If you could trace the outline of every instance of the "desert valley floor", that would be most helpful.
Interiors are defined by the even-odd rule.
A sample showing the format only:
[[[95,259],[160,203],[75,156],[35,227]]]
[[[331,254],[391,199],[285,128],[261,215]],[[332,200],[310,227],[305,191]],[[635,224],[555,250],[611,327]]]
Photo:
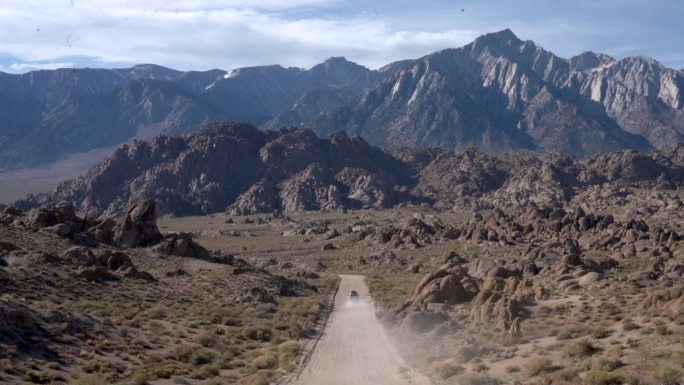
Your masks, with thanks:
[[[311,384],[330,361],[348,362],[359,357],[326,357],[334,337],[377,364],[387,383],[422,384],[677,384],[684,364],[683,292],[684,256],[682,190],[666,192],[633,191],[622,210],[542,207],[533,205],[525,209],[439,212],[421,205],[384,210],[363,210],[235,216],[224,213],[198,217],[160,218],[154,227],[154,205],[138,205],[116,221],[83,220],[67,205],[26,213],[7,207],[1,215],[0,322],[0,383],[153,384]],[[349,288],[361,290],[366,313],[344,313]],[[329,384],[372,383],[378,374],[361,368],[352,382],[329,380]],[[387,344],[391,349],[370,349],[357,341]],[[125,223],[136,223],[134,235]]]

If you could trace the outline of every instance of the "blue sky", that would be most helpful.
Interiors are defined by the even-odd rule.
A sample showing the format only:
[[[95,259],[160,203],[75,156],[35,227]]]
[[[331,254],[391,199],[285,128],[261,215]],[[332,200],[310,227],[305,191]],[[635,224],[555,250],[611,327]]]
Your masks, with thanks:
[[[66,67],[119,67],[142,63],[154,63],[182,70],[230,69],[250,65],[280,64],[307,68],[331,56],[342,56],[371,68],[376,68],[392,61],[418,57],[443,48],[463,46],[481,34],[509,28],[522,39],[529,39],[564,58],[589,50],[606,53],[618,58],[635,55],[647,55],[675,69],[684,68],[684,5],[681,0],[496,0],[352,1],[329,0],[57,0],[0,0],[0,71],[19,73],[36,69]]]

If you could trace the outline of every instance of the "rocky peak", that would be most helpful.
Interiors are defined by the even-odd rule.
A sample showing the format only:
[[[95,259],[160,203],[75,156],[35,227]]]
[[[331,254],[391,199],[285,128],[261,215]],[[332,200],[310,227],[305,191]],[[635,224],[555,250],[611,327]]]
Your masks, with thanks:
[[[543,87],[542,82],[548,82],[554,86],[558,86],[566,82],[570,73],[567,61],[542,48],[537,46],[531,41],[523,41],[519,39],[508,29],[496,33],[492,33],[481,36],[472,43],[462,49],[482,65],[481,72],[485,85],[498,85],[509,98],[509,108],[520,107],[520,100],[526,102]]]
[[[614,58],[608,55],[600,53],[595,53],[591,51],[586,51],[582,53],[569,59],[570,67],[574,70],[584,72],[595,70],[599,70],[617,61]]]
[[[477,50],[486,48],[493,49],[505,47],[517,47],[523,44],[523,41],[518,38],[510,29],[505,29],[500,31],[491,33],[484,34],[477,38],[471,45],[473,50]]]
[[[360,75],[370,72],[367,68],[347,60],[345,57],[331,57],[322,63],[313,67],[308,71],[312,77],[320,77],[326,81],[328,86],[341,86],[350,82]]]
[[[585,82],[582,87],[585,94],[589,94],[592,100],[600,102],[605,106],[609,115],[616,116],[631,109],[636,106],[659,101],[674,109],[681,109],[684,104],[684,94],[681,90],[684,85],[684,77],[676,71],[668,69],[654,59],[644,56],[635,56],[622,59],[609,66],[598,67]]]
[[[114,71],[131,79],[173,80],[183,73],[182,72],[154,64],[141,64],[128,68],[114,69]]]
[[[567,62],[548,51],[538,46],[531,40],[524,41],[518,38],[509,28],[495,33],[491,33],[483,35],[478,38],[472,43],[464,47],[465,51],[470,53],[475,59],[486,66],[493,62],[505,60],[513,62],[523,67],[522,72],[530,69],[547,78],[550,73],[560,69],[565,70],[567,66]]]
[[[270,65],[268,66],[259,66],[245,67],[232,70],[226,76],[226,80],[239,79],[243,81],[252,81],[267,76],[281,76],[288,73],[301,71],[300,69],[290,68],[285,68],[279,65]]]
[[[637,72],[646,72],[655,74],[659,74],[665,68],[660,62],[650,57],[641,55],[637,56],[628,57],[619,61],[618,64],[621,67],[630,71]]]
[[[383,66],[377,70],[379,71],[377,72],[388,73],[394,73],[402,69],[408,67],[412,62],[413,64],[414,60],[401,60],[399,61],[393,62]]]
[[[595,77],[609,78],[609,80],[622,82],[629,90],[639,93],[648,93],[647,88],[652,88],[659,79],[662,72],[666,70],[664,66],[654,59],[646,56],[632,56],[617,61],[612,65],[601,68],[596,71]]]

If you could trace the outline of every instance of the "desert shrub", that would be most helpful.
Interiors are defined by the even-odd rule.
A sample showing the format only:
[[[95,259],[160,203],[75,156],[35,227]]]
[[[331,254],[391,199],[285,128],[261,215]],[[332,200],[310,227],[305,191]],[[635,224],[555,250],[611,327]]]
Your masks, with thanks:
[[[561,329],[556,332],[556,339],[559,341],[568,340],[574,338],[573,334],[570,330],[566,329]]]
[[[278,366],[287,372],[292,372],[295,368],[296,370],[296,364],[297,356],[294,354],[289,352],[285,352],[285,353],[280,354],[278,361]]]
[[[577,368],[566,367],[557,371],[553,375],[553,379],[560,381],[558,382],[563,382],[571,384],[579,383],[579,377]]]
[[[207,332],[199,336],[199,337],[197,341],[199,344],[207,348],[215,347],[217,344],[217,334],[213,332]]]
[[[179,376],[175,376],[171,382],[171,383],[181,385],[192,385],[193,383],[191,380],[185,377]]]
[[[464,372],[465,368],[453,361],[441,361],[431,365],[431,371],[434,376],[440,380],[445,380],[454,376],[460,374]]]
[[[473,359],[482,355],[482,349],[474,347],[462,347],[454,352],[453,357],[458,363],[467,363]]]
[[[677,385],[684,374],[684,373],[681,369],[674,366],[666,365],[661,366],[657,366],[649,370],[651,376],[656,380],[659,385]]]
[[[521,371],[520,367],[516,365],[510,365],[505,368],[506,373],[517,373]]]
[[[144,312],[145,316],[151,319],[159,320],[167,318],[168,312],[168,310],[166,306],[160,305],[158,305],[148,309]]]
[[[281,343],[278,348],[278,349],[280,353],[287,353],[298,354],[301,348],[300,343],[296,341],[288,341]]]
[[[611,330],[605,327],[601,326],[597,327],[596,327],[591,330],[591,336],[598,339],[602,339],[607,337],[611,334]]]
[[[655,327],[655,332],[659,335],[667,335],[668,333],[668,328],[666,324],[660,324]]]
[[[578,326],[567,326],[556,332],[555,336],[557,340],[567,340],[579,337],[586,334],[586,329]]]
[[[14,369],[12,362],[9,358],[4,358],[0,359],[0,371],[7,373],[13,373]]]
[[[257,370],[254,366],[244,364],[240,366],[239,371],[242,376],[247,376],[255,374],[257,371]]]
[[[221,309],[215,309],[214,311],[207,315],[207,321],[212,324],[220,324],[224,323],[224,317],[226,317],[226,312]]]
[[[157,378],[162,379],[169,379],[175,375],[183,374],[186,372],[178,364],[170,363],[154,369],[152,374]]]
[[[629,331],[634,330],[639,328],[639,325],[635,323],[632,319],[628,318],[624,318],[622,322],[622,327],[623,331]]]
[[[288,336],[291,338],[302,338],[306,336],[307,329],[301,324],[295,320],[293,320],[285,327],[288,331]]]
[[[118,314],[119,315],[123,316],[126,320],[132,320],[137,316],[142,313],[142,309],[138,306],[134,305],[130,306],[119,309]],[[136,320],[137,323],[140,320]]]
[[[305,314],[307,319],[311,322],[315,322],[318,318],[320,314],[322,309],[322,305],[319,303],[312,303],[307,309],[306,314]]]
[[[238,318],[234,317],[225,317],[223,320],[223,324],[227,326],[240,326],[242,325],[242,321]]]
[[[189,363],[193,354],[194,350],[193,346],[187,345],[178,345],[170,355],[169,353],[169,358],[173,359],[177,361],[185,363]]]
[[[105,385],[109,382],[100,374],[93,373],[95,374],[86,374],[77,378],[73,383],[73,385]]]
[[[273,326],[274,329],[280,331],[285,331],[289,329],[289,327],[287,323],[283,322],[275,322]]]
[[[140,358],[142,362],[145,366],[147,366],[154,365],[162,363],[165,359],[163,357],[157,354],[150,354]]]
[[[70,307],[76,310],[86,311],[99,310],[103,310],[108,308],[108,303],[104,302],[88,300],[77,302],[72,303]]]
[[[278,305],[271,303],[261,303],[253,307],[243,310],[243,318],[256,319],[262,319],[266,320],[271,319],[278,310]]]
[[[248,380],[247,379],[246,385],[268,385],[270,382],[271,377],[273,376],[273,372],[271,371],[263,370],[265,371],[260,371],[256,373]]]
[[[275,356],[271,355],[264,355],[256,358],[253,362],[254,367],[261,370],[268,369],[274,369],[278,367],[278,360]]]
[[[273,332],[269,329],[260,327],[256,327],[250,326],[252,327],[243,327],[242,332],[242,337],[253,340],[270,341]]]
[[[497,379],[493,378],[485,373],[478,373],[474,374],[465,374],[457,377],[457,383],[461,385],[499,385],[502,383]]]
[[[572,333],[568,330],[567,329],[563,329],[561,330],[556,332],[555,335],[556,339],[560,341],[561,340],[565,340],[572,339],[573,337]]]
[[[582,339],[569,344],[566,346],[565,351],[566,355],[570,357],[584,357],[589,356],[595,353],[597,349],[590,341],[586,339]]]
[[[96,359],[92,359],[82,365],[81,368],[85,373],[99,373],[104,375],[108,378],[114,376],[119,376],[127,371],[127,366],[125,363],[118,361],[113,361]],[[144,358],[143,360],[151,357],[155,357],[151,355]],[[61,370],[61,367],[57,368]]]
[[[219,375],[219,370],[216,366],[207,364],[202,366],[196,370],[191,373],[191,378],[196,379],[206,379],[214,377]]]
[[[190,361],[192,364],[199,365],[207,364],[211,362],[215,359],[216,355],[215,353],[207,349],[195,349],[190,357]]]
[[[583,382],[588,385],[619,385],[623,384],[627,380],[624,374],[620,372],[611,372],[603,370],[591,370],[585,374]]]
[[[544,373],[551,372],[556,369],[553,365],[552,361],[548,358],[544,357],[537,357],[528,361],[525,365],[525,374],[531,377],[538,376]]]
[[[212,378],[202,383],[202,385],[225,385],[232,384],[235,382],[231,381],[223,380],[220,378]]]
[[[282,343],[278,346],[278,350],[280,353],[278,360],[279,367],[288,372],[293,371],[296,367],[296,363],[297,357],[301,348],[299,343],[296,341],[287,341]]]
[[[600,356],[602,357],[597,357],[593,360],[592,364],[592,368],[595,370],[606,371],[610,372],[622,366],[623,364],[619,357],[614,357]]]
[[[145,371],[139,370],[130,374],[124,383],[127,385],[146,385],[148,382],[148,375]]]
[[[48,373],[43,372],[34,370],[30,370],[26,375],[28,381],[39,384],[46,384],[51,383],[57,379],[54,376]]]
[[[664,323],[666,322],[662,319],[660,318],[656,318],[652,320],[652,323],[657,326],[666,324]]]

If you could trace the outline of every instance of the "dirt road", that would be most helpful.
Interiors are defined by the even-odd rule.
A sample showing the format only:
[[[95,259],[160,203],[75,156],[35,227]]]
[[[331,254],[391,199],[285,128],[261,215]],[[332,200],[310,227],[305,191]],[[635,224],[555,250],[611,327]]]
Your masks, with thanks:
[[[424,377],[407,368],[402,359],[396,352],[375,316],[373,308],[363,276],[343,275],[334,307],[323,335],[301,373],[292,383],[298,385],[425,385],[430,382]],[[360,293],[360,300],[356,302],[347,301],[347,297],[352,289]]]

